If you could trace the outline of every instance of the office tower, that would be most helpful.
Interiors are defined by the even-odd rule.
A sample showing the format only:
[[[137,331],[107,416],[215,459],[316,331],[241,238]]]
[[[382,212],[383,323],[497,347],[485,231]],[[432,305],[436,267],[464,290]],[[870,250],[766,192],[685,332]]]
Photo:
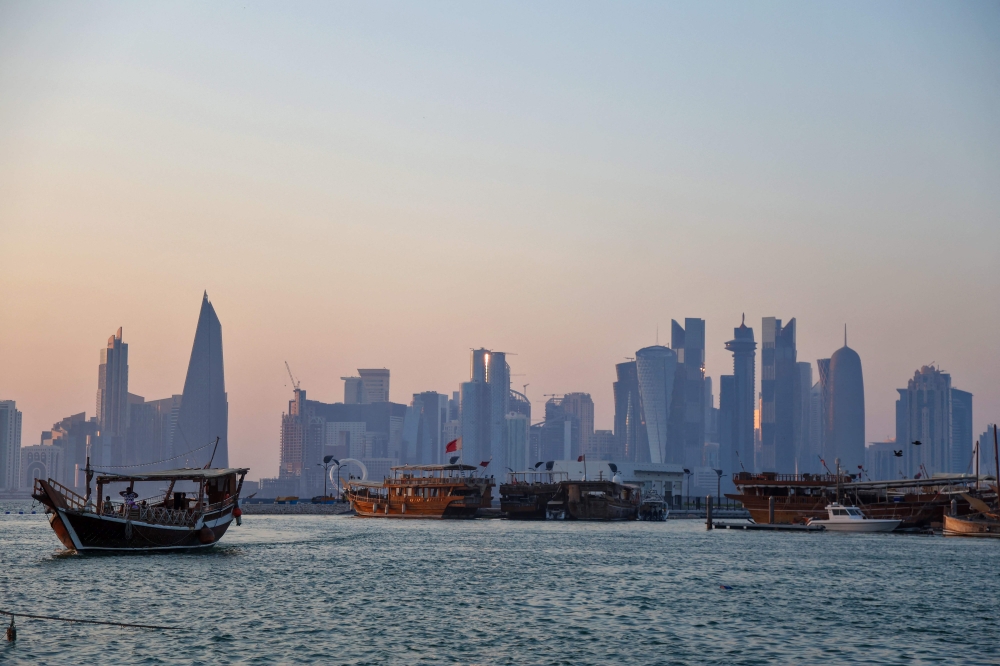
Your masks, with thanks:
[[[811,452],[808,456],[799,456],[799,473],[824,473],[820,460],[824,454],[824,411],[823,390],[820,382],[815,382],[809,392],[809,440]]]
[[[795,415],[793,437],[795,442],[796,456],[796,474],[813,472],[817,466],[816,457],[818,453],[814,446],[811,436],[811,392],[813,384],[812,379],[812,365],[807,362],[798,362],[796,366],[797,370],[795,389]]]
[[[530,461],[531,453],[529,446],[530,417],[522,413],[511,412],[506,415],[507,433],[506,439],[507,451],[506,457],[507,463],[507,469],[494,471],[498,475],[511,471],[526,471],[534,461]]]
[[[510,371],[504,352],[495,352],[481,348],[472,351],[471,381],[461,384],[462,399],[461,413],[463,449],[466,459],[481,462],[492,460],[491,468],[494,473],[502,474],[507,466],[507,423],[506,416],[509,412],[511,395],[510,382]]]
[[[344,404],[365,404],[367,402],[367,395],[361,377],[353,376],[341,377],[344,382]]]
[[[971,393],[954,388],[952,388],[952,433],[950,471],[954,473],[973,473],[972,466],[973,410],[973,397]]]
[[[607,430],[596,430],[590,441],[589,445],[585,450],[588,461],[592,460],[597,461],[621,461],[623,457],[618,447],[618,441],[613,431]]]
[[[402,462],[418,464],[437,464],[442,462],[446,442],[442,441],[444,425],[446,421],[448,397],[433,391],[429,391],[413,395],[413,399],[407,413],[408,420],[415,416],[415,427],[408,428],[408,423],[404,422],[404,439],[406,452],[402,457]]]
[[[755,368],[757,344],[754,339],[753,329],[746,326],[744,319],[739,327],[734,328],[734,338],[725,343],[725,348],[733,354],[733,374],[730,379],[723,378],[720,382],[720,433],[724,427],[723,423],[727,420],[731,431],[731,439],[726,451],[719,452],[725,475],[745,471],[754,472],[756,417],[756,385]]]
[[[100,455],[94,455],[96,463],[106,465],[125,465],[125,441],[128,423],[128,345],[122,341],[122,327],[114,335],[109,337],[106,348],[101,350],[96,405],[96,414],[100,431],[101,443]]]
[[[819,427],[819,437],[815,444],[819,452],[817,463],[825,474],[826,470],[823,466],[824,461],[834,462],[836,456],[831,447],[832,435],[831,430],[832,426],[830,385],[829,383],[831,358],[817,359],[817,367],[819,379],[815,387],[820,403],[820,407],[813,427]]]
[[[638,461],[683,463],[683,432],[670,432],[669,427],[674,405],[675,392],[682,393],[684,389],[684,379],[677,374],[677,354],[666,346],[655,345],[638,350],[636,356],[641,412],[641,417],[645,423],[649,451],[643,453]],[[684,405],[682,396],[677,396],[676,403]],[[679,420],[683,424],[683,414]],[[679,422],[675,416],[673,423]]]
[[[742,470],[737,460],[735,441],[736,425],[735,421],[737,397],[737,387],[735,375],[722,375],[719,379],[718,439],[718,448],[719,468],[723,470],[723,486],[727,491],[732,489],[732,474]],[[750,434],[752,438],[752,423]]]
[[[581,453],[586,451],[594,434],[594,403],[589,393],[576,392],[565,394],[562,399],[562,405],[566,412],[575,416],[579,422],[579,436]]]
[[[773,317],[764,317],[762,323],[761,427],[761,471],[775,471],[779,473],[795,473],[795,443],[794,438],[795,406],[795,388],[798,372],[796,365],[796,321],[793,317],[784,327],[781,320]]]
[[[508,405],[508,409],[509,413],[514,413],[526,416],[530,423],[531,413],[531,403],[525,394],[511,389]]]
[[[225,386],[222,335],[220,322],[206,292],[203,297],[176,424],[173,445],[175,455],[191,454],[173,461],[173,466],[202,467],[211,460],[213,467],[228,467],[228,401]],[[216,437],[219,443],[215,448]]]
[[[997,476],[994,452],[994,441],[995,433],[993,424],[988,424],[985,431],[981,434],[978,440],[979,462],[979,475],[986,475]]]
[[[637,365],[634,360],[616,365],[617,381],[613,383],[613,388],[615,403],[614,431],[617,443],[616,447],[620,454],[620,459],[632,462],[649,461],[647,435],[645,425],[642,421]]]
[[[540,458],[544,460],[575,460],[582,452],[580,437],[580,422],[576,415],[569,412],[565,407],[561,398],[553,397],[545,403],[545,420],[541,425],[539,447]]]
[[[677,372],[680,376],[679,380],[683,385],[683,402],[671,411],[676,421],[670,430],[678,432],[681,439],[679,455],[675,455],[675,462],[681,462],[690,467],[701,465],[706,436],[705,375],[705,321],[699,318],[686,318],[683,328],[676,320],[672,320],[671,346],[677,357]]]
[[[358,369],[358,373],[360,377],[363,388],[364,400],[365,404],[384,402],[390,402],[390,370],[383,368],[381,369]],[[347,385],[345,382],[345,400]]]
[[[182,395],[174,395],[169,398],[148,401],[140,396],[129,394],[129,426],[126,450],[126,464],[132,465],[137,464],[149,465],[156,462],[155,468],[164,469],[176,467],[174,459],[173,440],[179,415]]]
[[[830,467],[838,457],[841,462],[841,468],[853,474],[857,473],[858,465],[863,465],[865,461],[865,410],[862,368],[859,355],[847,345],[845,329],[845,345],[833,353],[830,359],[828,380],[829,412],[829,439],[827,443],[826,463]]]
[[[951,461],[952,413],[952,391],[950,375],[933,366],[922,366],[914,375],[905,389],[898,389],[899,398],[896,403],[896,440],[903,453],[903,472],[909,478],[924,477],[950,470]]]
[[[895,456],[894,451],[899,448],[895,441],[887,442],[873,442],[866,445],[864,468],[867,474],[862,480],[874,480],[872,481],[899,479],[901,466],[900,459]],[[857,469],[846,469],[851,473],[856,473]]]
[[[85,413],[79,413],[67,417],[53,424],[50,434],[52,444],[60,447],[63,452],[63,462],[66,472],[67,484],[81,494],[85,493],[85,474],[88,443],[97,441],[98,425],[96,417],[88,419]],[[130,408],[130,420],[134,413]]]
[[[0,490],[9,491],[17,490],[20,482],[21,438],[22,430],[22,413],[16,409],[16,400],[1,400],[0,405]]]

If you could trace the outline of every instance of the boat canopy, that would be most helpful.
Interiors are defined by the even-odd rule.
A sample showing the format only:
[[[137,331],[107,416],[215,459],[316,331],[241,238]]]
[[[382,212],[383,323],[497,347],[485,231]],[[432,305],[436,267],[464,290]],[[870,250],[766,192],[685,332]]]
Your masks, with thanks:
[[[250,470],[246,468],[213,468],[209,469],[191,468],[184,468],[171,470],[153,471],[135,474],[117,474],[101,473],[96,478],[97,482],[101,484],[140,481],[188,480],[197,481],[209,480],[227,476],[233,474],[245,475]]]
[[[477,466],[458,464],[452,465],[407,465],[390,467],[394,471],[398,470],[409,471],[446,471],[450,470],[461,471],[470,471],[479,469]]]

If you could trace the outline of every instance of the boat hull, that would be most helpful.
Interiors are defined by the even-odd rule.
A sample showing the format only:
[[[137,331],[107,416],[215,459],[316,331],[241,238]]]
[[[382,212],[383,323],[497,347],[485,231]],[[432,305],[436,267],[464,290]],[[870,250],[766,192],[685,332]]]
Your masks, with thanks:
[[[193,526],[163,526],[128,520],[115,516],[108,516],[57,509],[49,514],[50,523],[57,535],[66,547],[80,552],[97,551],[110,551],[129,552],[163,550],[184,550],[208,548],[214,546],[226,532],[232,521],[232,506],[225,511],[207,515]],[[209,530],[211,538],[204,532],[203,528]]]
[[[369,498],[348,493],[348,498],[357,516],[371,518],[428,519],[453,519],[474,518],[482,505],[480,501],[467,504],[459,501],[433,501],[433,499],[411,498],[406,502],[392,501],[374,501]],[[441,498],[447,500],[451,498]]]
[[[928,528],[934,523],[940,523],[950,506],[950,498],[942,497],[920,501],[914,497],[898,502],[882,502],[857,504],[867,518],[874,519],[900,520],[900,528]],[[780,524],[800,524],[813,520],[822,520],[827,518],[826,508],[831,500],[824,496],[775,496],[774,522]],[[737,494],[727,494],[726,497],[738,501],[748,510],[755,523],[769,523],[769,497],[765,495]],[[968,503],[960,500],[958,505],[959,513],[969,513]]]
[[[828,531],[862,533],[890,532],[897,528],[901,522],[900,520],[888,520],[867,519],[863,520],[857,520],[840,522],[827,520],[810,520],[808,525],[821,525]]]
[[[1000,521],[980,518],[962,518],[945,515],[943,522],[943,535],[948,536],[974,537],[987,538],[1000,538]]]
[[[557,494],[560,486],[556,483],[537,483],[533,484],[504,484],[500,486],[500,494],[501,498],[500,507],[501,511],[508,519],[521,520],[545,520],[549,501]]]
[[[559,484],[560,488],[555,498],[547,504],[547,512],[550,518],[586,521],[630,521],[638,519],[639,507],[639,499],[634,489],[609,481],[564,481]]]

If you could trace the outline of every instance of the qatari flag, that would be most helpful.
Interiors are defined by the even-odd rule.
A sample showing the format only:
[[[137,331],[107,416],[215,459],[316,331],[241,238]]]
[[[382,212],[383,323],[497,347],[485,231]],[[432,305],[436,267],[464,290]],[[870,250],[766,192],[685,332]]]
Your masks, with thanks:
[[[457,451],[462,448],[461,443],[461,438],[453,440],[446,445],[446,453],[452,453]]]
[[[482,461],[481,463],[480,461],[480,466],[485,468],[486,467],[490,464],[490,461]]]

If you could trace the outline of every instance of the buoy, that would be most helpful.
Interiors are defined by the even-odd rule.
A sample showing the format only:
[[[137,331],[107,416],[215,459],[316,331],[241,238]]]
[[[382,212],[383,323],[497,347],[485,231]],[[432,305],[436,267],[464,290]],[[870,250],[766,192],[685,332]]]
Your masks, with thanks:
[[[12,614],[10,624],[6,630],[6,637],[7,641],[12,642],[16,640],[16,629],[14,620],[14,616]]]
[[[239,518],[242,516],[242,512],[239,506],[236,506],[233,511],[233,515],[235,518]]]
[[[726,585],[720,585],[720,589],[726,590],[730,590],[734,589],[730,586]]]
[[[215,536],[213,531],[207,526],[203,526],[199,531],[199,539],[202,544],[209,544],[215,542]]]

